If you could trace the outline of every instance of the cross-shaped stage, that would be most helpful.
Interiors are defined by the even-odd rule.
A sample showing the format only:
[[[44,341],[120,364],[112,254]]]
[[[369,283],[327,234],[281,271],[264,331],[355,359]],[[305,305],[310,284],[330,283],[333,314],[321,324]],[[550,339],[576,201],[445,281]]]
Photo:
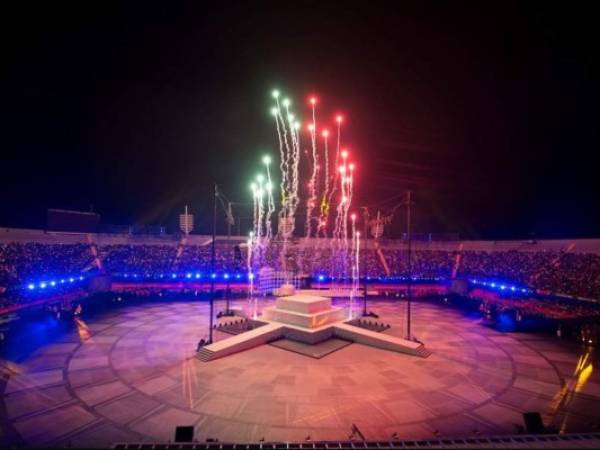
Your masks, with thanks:
[[[378,348],[426,358],[430,354],[423,344],[373,331],[346,323],[346,313],[343,308],[332,306],[330,298],[301,293],[278,298],[274,306],[265,308],[261,317],[264,325],[206,346],[197,353],[197,357],[203,361],[208,361],[236,353],[283,338],[301,342],[307,344],[316,344],[331,338],[337,338]]]

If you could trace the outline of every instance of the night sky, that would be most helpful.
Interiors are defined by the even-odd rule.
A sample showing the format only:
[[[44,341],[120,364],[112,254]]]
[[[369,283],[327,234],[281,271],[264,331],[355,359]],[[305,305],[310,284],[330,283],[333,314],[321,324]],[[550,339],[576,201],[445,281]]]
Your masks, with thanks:
[[[320,115],[325,120],[341,110],[347,117],[344,139],[358,162],[355,205],[389,205],[406,189],[414,190],[416,231],[426,232],[457,232],[464,238],[600,237],[599,172],[596,160],[600,142],[599,61],[596,15],[582,3],[439,2],[426,4],[364,2],[362,8],[351,7],[352,2],[278,2],[273,4],[217,1],[183,6],[96,2],[29,4],[18,10],[2,10],[2,45],[0,143],[0,226],[45,227],[45,208],[89,210],[91,205],[108,224],[161,224],[175,227],[177,215],[186,203],[199,218],[198,231],[209,230],[210,184],[217,181],[231,201],[250,202],[249,182],[259,169],[261,155],[277,153],[270,92],[275,87],[290,95],[302,117],[308,117],[307,95],[314,92],[320,97]],[[395,228],[399,230],[404,215],[398,211]]]

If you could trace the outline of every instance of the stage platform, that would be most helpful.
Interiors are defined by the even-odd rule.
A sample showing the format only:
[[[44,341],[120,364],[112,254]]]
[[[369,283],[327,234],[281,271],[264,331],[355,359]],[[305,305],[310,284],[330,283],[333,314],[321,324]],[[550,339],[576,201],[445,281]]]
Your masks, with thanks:
[[[205,362],[231,355],[284,338],[307,345],[318,345],[333,338],[351,343],[358,343],[390,351],[403,353],[424,358],[428,357],[430,353],[423,344],[373,331],[347,323],[351,319],[343,307],[332,306],[331,298],[307,294],[304,290],[297,294],[277,298],[275,304],[264,308],[261,320],[265,325],[203,347],[197,354],[197,358]]]

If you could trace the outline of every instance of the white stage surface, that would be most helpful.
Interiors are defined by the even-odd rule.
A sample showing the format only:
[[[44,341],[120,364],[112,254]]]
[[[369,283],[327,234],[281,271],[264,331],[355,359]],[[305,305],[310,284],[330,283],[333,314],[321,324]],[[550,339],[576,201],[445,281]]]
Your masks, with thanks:
[[[393,336],[387,335],[349,324],[347,320],[351,319],[343,308],[332,306],[332,298],[315,295],[310,291],[301,291],[301,293],[284,297],[279,297],[276,301],[275,306],[264,308],[261,320],[265,325],[243,333],[206,346],[197,353],[197,357],[203,361],[209,361],[236,353],[283,338],[289,339],[307,344],[316,344],[332,338],[337,338],[374,347],[421,357],[428,357],[429,353],[422,344]]]

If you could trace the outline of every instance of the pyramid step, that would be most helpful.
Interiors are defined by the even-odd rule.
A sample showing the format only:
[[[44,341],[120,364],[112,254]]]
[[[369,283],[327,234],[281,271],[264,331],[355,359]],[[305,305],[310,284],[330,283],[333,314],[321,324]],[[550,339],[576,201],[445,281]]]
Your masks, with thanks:
[[[423,346],[420,346],[419,348],[415,350],[414,354],[417,356],[419,356],[425,358],[429,357],[431,354],[431,352]]]
[[[202,361],[207,362],[205,361],[210,361],[214,356],[214,352],[205,348],[202,348],[198,353],[197,351],[196,357]]]

